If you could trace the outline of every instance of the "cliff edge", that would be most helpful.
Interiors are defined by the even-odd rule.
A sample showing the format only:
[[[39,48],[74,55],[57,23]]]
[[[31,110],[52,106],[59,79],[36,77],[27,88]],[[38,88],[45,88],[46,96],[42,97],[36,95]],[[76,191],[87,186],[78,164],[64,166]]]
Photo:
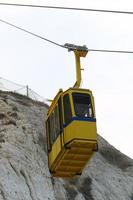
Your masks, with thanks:
[[[47,159],[45,125],[45,120],[48,107],[42,103],[36,102],[24,96],[9,92],[0,91],[0,200],[133,200],[133,160],[123,154],[117,150],[106,141],[102,137],[98,136],[99,150],[85,168],[81,176],[72,179],[52,178],[48,170]]]

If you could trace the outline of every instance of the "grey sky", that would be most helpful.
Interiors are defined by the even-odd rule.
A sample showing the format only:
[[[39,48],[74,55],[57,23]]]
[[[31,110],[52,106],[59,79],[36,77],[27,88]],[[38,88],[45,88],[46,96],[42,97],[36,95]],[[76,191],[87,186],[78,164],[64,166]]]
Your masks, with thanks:
[[[81,45],[85,44],[89,48],[106,49],[133,50],[133,29],[132,25],[133,21],[133,15],[109,14],[74,11],[54,10],[31,8],[0,6],[0,18],[8,21],[61,44],[68,43],[80,44]],[[132,104],[133,100],[133,55],[100,53],[93,52],[89,52],[86,58],[82,59],[82,66],[85,70],[83,73],[83,83],[82,87],[88,88],[92,90],[95,97],[98,128],[98,133],[100,134],[118,149],[133,158],[133,148],[132,144],[133,138],[133,108]],[[0,76],[18,83],[26,85],[27,84],[38,93],[46,98],[53,98],[57,92],[59,88],[67,89],[72,86],[75,81],[75,70],[74,55],[60,48],[34,37],[1,23],[0,24],[0,66]],[[37,1],[19,1],[21,3],[30,3],[46,5],[68,6],[77,7],[105,9],[124,10],[133,11],[133,5],[132,1],[116,0],[105,1],[99,0],[87,1],[69,1],[71,0],[63,1]],[[14,3],[18,1],[5,1]]]

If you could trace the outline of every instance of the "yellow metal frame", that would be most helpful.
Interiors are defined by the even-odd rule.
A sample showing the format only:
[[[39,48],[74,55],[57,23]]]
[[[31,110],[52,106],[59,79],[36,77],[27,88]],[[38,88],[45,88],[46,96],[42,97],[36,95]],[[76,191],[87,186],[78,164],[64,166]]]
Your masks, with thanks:
[[[75,88],[79,88],[80,87],[82,78],[81,77],[81,69],[82,71],[80,61],[80,57],[85,57],[87,55],[88,51],[84,50],[86,51],[81,50],[83,51],[79,50],[75,50],[74,52],[75,56],[76,66],[76,81],[73,87]]]
[[[62,93],[62,99],[65,94],[69,94],[71,107],[72,111],[72,116],[75,116],[75,114],[73,102],[72,95],[70,95],[74,92],[79,93],[77,92],[82,93],[84,93],[82,94],[86,93],[90,95],[91,96],[91,100],[94,114],[94,117],[96,117],[95,110],[94,98],[91,90],[87,89],[75,88],[77,87],[73,88],[75,87],[71,88],[69,88],[69,89],[63,92]],[[64,123],[64,119],[63,117],[63,121]]]

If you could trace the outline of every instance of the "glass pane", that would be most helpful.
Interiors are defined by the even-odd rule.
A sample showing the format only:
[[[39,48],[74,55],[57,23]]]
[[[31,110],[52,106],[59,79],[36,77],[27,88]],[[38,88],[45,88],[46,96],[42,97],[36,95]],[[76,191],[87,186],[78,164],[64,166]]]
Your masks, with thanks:
[[[78,93],[74,93],[72,94],[73,98],[74,106],[76,116],[81,117],[87,117],[85,118],[93,117],[93,112],[92,108],[91,99],[89,94]]]
[[[53,144],[55,139],[54,136],[55,138],[54,130],[55,126],[54,128],[54,114],[52,113],[50,117],[50,129],[51,143]]]
[[[70,103],[69,95],[67,94],[63,97],[64,109],[64,113],[65,123],[69,123],[71,121],[72,115]]]
[[[60,132],[60,127],[59,118],[58,107],[56,107],[55,110],[55,140],[57,138]]]
[[[47,148],[49,152],[51,149],[50,135],[50,121],[48,117],[46,124],[46,129],[47,143]]]
[[[58,102],[59,115],[60,129],[60,134],[62,132],[63,126],[63,122],[62,109],[62,103],[61,96]]]

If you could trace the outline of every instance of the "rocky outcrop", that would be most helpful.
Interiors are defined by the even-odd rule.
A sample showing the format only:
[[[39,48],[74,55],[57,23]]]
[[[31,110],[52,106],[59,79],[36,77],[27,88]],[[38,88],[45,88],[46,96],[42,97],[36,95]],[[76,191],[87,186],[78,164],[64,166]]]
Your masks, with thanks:
[[[52,178],[48,169],[47,160],[45,126],[45,120],[47,111],[47,107],[46,105],[32,100],[26,97],[16,94],[8,92],[1,92],[0,93],[0,200],[75,200],[133,200],[133,160],[122,154],[109,144],[102,137],[98,136],[99,144],[99,150],[92,159],[90,163],[85,168],[81,176],[72,179]]]

